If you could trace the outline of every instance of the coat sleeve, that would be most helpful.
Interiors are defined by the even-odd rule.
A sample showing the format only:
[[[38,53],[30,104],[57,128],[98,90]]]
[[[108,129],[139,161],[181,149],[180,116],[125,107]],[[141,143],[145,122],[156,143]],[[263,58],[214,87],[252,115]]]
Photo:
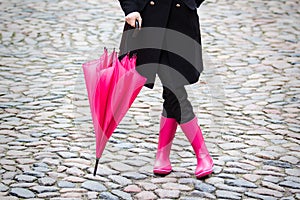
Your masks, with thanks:
[[[138,7],[137,0],[119,0],[121,7],[125,14],[125,16],[132,12],[138,11]]]
[[[206,0],[196,0],[197,7],[198,7]]]

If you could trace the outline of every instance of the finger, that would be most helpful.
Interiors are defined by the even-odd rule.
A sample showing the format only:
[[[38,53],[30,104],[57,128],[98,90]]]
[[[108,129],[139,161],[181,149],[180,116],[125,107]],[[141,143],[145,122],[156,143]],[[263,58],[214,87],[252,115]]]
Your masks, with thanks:
[[[133,22],[132,17],[130,17],[129,15],[125,17],[125,20],[128,25],[129,23],[129,25],[134,27],[134,23],[133,25],[132,20]]]
[[[127,19],[126,21],[130,26],[135,27],[135,21],[131,19]]]
[[[134,19],[133,21],[132,18],[129,22],[130,26],[135,27]]]
[[[139,29],[141,29],[142,25],[142,18],[140,16],[138,19],[139,25]]]

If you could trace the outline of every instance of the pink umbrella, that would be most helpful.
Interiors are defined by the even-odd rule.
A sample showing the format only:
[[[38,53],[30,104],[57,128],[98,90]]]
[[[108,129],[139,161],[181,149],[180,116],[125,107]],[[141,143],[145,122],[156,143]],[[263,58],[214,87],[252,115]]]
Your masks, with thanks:
[[[95,176],[96,174],[98,163],[108,140],[117,126],[125,115],[128,110],[145,83],[146,82],[146,78],[142,76],[135,70],[136,62],[136,55],[131,58],[127,54],[120,62],[117,53],[114,51],[110,56],[105,48],[103,55],[99,59],[93,60],[83,64],[83,68],[90,107],[94,128],[96,140],[96,162],[94,172]]]

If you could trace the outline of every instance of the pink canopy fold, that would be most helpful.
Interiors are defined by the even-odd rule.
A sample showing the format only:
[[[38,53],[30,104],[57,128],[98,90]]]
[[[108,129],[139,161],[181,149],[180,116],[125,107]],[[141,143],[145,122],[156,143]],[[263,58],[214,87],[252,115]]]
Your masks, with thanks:
[[[83,64],[83,68],[86,85],[94,128],[96,140],[96,163],[94,172],[94,176],[96,174],[98,162],[110,137],[132,104],[142,88],[146,81],[146,78],[142,76],[135,70],[136,64],[136,55],[130,58],[128,54],[119,62],[118,55],[114,50],[109,56],[106,48],[101,57],[98,59],[87,62]]]

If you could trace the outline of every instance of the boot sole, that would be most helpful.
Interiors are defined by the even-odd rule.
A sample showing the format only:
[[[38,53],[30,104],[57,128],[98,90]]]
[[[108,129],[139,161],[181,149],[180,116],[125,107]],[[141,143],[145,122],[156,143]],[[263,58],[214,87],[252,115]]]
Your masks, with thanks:
[[[170,174],[172,170],[168,170],[154,169],[153,172],[154,174],[159,175],[166,175]]]
[[[196,178],[200,178],[210,175],[213,171],[212,167],[211,169],[204,171],[200,173],[196,174]]]

